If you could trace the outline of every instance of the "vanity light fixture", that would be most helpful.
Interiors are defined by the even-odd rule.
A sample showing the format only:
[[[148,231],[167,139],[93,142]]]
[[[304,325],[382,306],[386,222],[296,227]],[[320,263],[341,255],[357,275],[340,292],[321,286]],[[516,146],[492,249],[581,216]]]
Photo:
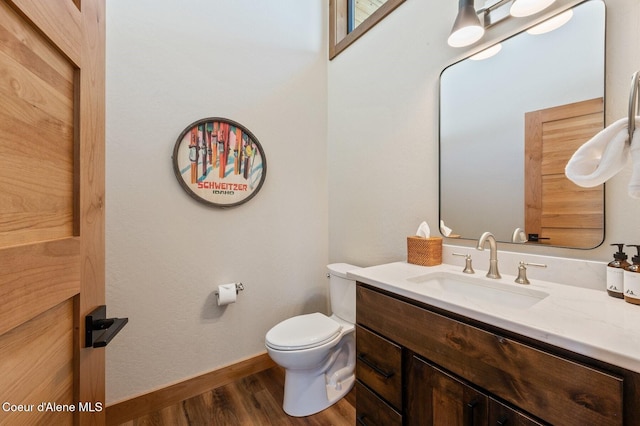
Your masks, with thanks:
[[[459,8],[457,16],[447,41],[450,46],[455,47],[463,47],[474,43],[480,39],[484,34],[485,29],[478,16],[474,4],[474,0],[459,0]]]
[[[459,0],[459,4],[458,13],[450,34],[447,41],[450,46],[455,47],[462,47],[470,45],[481,39],[486,29],[511,16],[518,17],[528,16],[539,12],[553,4],[556,0],[486,0],[484,7],[478,10],[475,9],[474,0]]]

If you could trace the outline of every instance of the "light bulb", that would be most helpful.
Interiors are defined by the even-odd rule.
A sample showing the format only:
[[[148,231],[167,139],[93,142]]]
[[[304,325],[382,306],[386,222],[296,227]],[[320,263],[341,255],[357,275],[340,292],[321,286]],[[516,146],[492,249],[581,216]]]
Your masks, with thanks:
[[[541,11],[548,7],[556,1],[554,0],[515,0],[510,9],[510,14],[515,17],[523,17],[532,15]]]
[[[447,41],[450,46],[455,47],[462,47],[470,45],[474,43],[480,39],[484,34],[484,27],[477,25],[478,26],[470,26],[464,27],[454,32],[452,32]]]

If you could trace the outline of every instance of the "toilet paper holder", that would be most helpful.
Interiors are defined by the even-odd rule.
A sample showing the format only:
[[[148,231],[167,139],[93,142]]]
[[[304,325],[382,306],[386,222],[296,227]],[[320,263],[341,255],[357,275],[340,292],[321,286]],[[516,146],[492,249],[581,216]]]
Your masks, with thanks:
[[[244,287],[242,283],[240,282],[234,283],[235,285],[236,290],[236,294],[239,294],[239,292],[244,290]],[[219,297],[219,293],[216,289],[215,294],[217,299]]]

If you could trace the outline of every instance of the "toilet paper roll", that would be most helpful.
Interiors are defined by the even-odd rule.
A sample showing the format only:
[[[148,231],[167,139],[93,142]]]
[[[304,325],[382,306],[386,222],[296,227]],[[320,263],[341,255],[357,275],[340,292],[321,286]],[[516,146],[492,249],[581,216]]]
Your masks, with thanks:
[[[231,283],[229,284],[223,284],[218,286],[218,296],[217,301],[219,306],[227,305],[233,303],[235,303],[237,295],[236,288],[236,283]]]

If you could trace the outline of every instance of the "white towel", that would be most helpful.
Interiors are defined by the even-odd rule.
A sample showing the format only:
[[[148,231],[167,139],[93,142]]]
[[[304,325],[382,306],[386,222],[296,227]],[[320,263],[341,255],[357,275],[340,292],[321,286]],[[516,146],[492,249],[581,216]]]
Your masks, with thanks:
[[[623,118],[606,127],[583,145],[575,152],[565,167],[565,175],[573,182],[582,187],[593,187],[603,183],[623,169],[628,160],[629,150],[628,118]],[[640,184],[640,170],[639,170],[638,180]],[[636,117],[636,126],[639,121]],[[640,162],[640,153],[637,160]]]

